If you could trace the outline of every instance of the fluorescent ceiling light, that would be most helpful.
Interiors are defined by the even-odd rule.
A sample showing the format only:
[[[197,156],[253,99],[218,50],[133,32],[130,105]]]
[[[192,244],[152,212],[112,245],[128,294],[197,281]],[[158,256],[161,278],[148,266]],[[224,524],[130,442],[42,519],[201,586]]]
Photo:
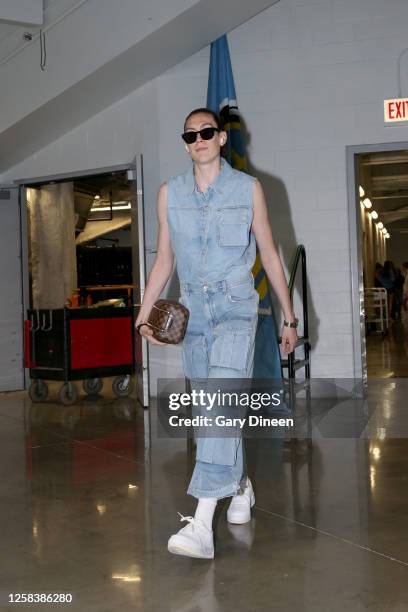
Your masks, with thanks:
[[[369,198],[365,198],[363,201],[363,203],[365,207],[365,208],[370,209],[372,206],[372,204]]]
[[[369,214],[371,214],[371,218],[376,219],[378,218],[378,213],[374,210]]]
[[[384,226],[382,222],[381,221],[377,223],[377,228],[381,230]]]
[[[112,212],[120,210],[130,210],[131,208],[131,204],[129,203],[125,205],[114,206],[116,205],[112,205]],[[90,211],[91,212],[105,211],[109,211],[111,210],[111,206],[93,206]]]
[[[386,228],[385,227],[382,229],[382,233],[384,234],[387,234],[388,232]]]
[[[388,238],[386,239],[390,238],[390,234],[388,232],[385,234],[385,238]]]
[[[359,189],[359,193],[360,197],[363,197],[365,194],[363,187],[360,184]]]

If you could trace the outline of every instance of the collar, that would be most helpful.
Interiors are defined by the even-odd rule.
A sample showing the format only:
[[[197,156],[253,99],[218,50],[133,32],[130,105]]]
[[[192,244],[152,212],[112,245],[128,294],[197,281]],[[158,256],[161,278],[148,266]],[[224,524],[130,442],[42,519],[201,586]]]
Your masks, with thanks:
[[[221,194],[223,193],[223,187],[225,183],[230,177],[232,173],[232,168],[228,162],[223,158],[221,158],[221,168],[219,173],[214,180],[208,187]],[[192,163],[190,167],[186,173],[186,183],[189,195],[191,194],[197,189],[198,189],[195,181],[194,168],[194,163]]]

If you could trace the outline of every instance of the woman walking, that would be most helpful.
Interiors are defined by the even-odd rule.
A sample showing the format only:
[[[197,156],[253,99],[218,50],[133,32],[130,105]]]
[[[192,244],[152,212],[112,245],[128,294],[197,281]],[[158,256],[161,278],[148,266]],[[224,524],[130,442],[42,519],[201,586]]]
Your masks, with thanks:
[[[159,229],[157,255],[149,276],[142,304],[136,322],[136,327],[146,321],[153,305],[171,276],[175,255],[180,284],[181,301],[191,312],[182,352],[184,373],[189,379],[236,378],[246,379],[252,377],[258,304],[259,299],[252,274],[257,244],[264,269],[281,305],[285,319],[282,334],[282,350],[291,353],[297,340],[295,318],[281,261],[273,240],[263,191],[259,181],[244,173],[234,170],[220,155],[227,138],[217,115],[208,109],[195,109],[186,118],[182,138],[193,163],[185,173],[170,179],[160,187],[158,198]],[[194,517],[182,517],[188,524],[169,539],[168,548],[171,553],[201,558],[214,558],[212,521],[218,499],[232,497],[227,516],[228,522],[241,524],[249,521],[255,500],[251,482],[246,474],[242,436],[226,438],[197,437],[196,465],[187,492],[199,500]],[[162,344],[153,338],[148,325],[139,328],[142,335],[153,344]]]

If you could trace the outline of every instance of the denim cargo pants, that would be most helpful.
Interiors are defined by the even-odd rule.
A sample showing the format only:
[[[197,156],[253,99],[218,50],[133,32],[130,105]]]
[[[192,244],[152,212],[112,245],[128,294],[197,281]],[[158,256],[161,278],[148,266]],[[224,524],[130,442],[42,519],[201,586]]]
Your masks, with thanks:
[[[181,292],[180,300],[191,312],[182,349],[184,373],[194,389],[196,379],[207,379],[210,384],[213,379],[247,379],[252,377],[259,297],[254,285],[252,270],[256,253],[255,238],[251,230],[253,211],[253,178],[234,169],[223,159],[220,173],[204,193],[199,192],[195,184],[193,166],[184,174],[168,180],[168,220],[172,247],[175,252]],[[235,495],[241,487],[246,474],[241,430],[223,438],[219,431],[215,437],[208,428],[208,434],[196,437],[197,447],[196,463],[188,491],[192,496],[221,498]],[[203,388],[198,380],[197,387]]]
[[[183,344],[183,366],[185,374],[191,381],[191,387],[203,388],[200,382],[194,379],[251,378],[253,369],[255,337],[257,323],[258,295],[251,282],[246,281],[236,285],[223,281],[212,283],[203,285],[185,284],[182,289],[181,300],[190,310],[189,330]],[[219,431],[215,436],[212,427],[202,429],[207,435],[196,437],[197,446],[196,464],[187,493],[198,498],[205,497],[223,498],[237,493],[246,476],[242,432],[237,428],[235,437],[220,437]],[[216,414],[208,412],[211,417]]]

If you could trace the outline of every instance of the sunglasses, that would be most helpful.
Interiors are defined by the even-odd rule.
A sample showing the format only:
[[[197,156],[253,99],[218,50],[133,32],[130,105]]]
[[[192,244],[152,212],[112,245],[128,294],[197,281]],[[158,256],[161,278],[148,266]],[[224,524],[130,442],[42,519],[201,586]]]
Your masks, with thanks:
[[[202,140],[211,140],[214,136],[215,132],[221,131],[215,127],[207,127],[197,131],[188,131],[183,133],[182,136],[183,140],[188,144],[192,144],[197,140],[197,136],[199,133]]]

